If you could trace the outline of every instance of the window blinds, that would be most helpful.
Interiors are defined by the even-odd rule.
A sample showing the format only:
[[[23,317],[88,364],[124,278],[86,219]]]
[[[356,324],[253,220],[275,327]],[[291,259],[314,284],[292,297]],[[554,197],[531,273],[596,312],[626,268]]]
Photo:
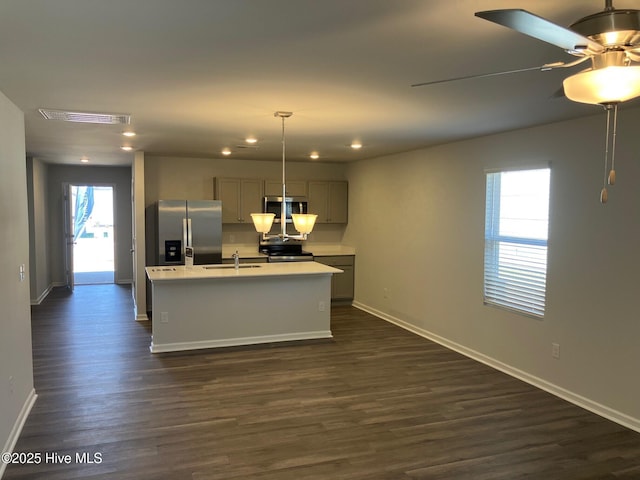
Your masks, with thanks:
[[[486,195],[484,283],[484,303],[497,305],[536,316],[544,316],[545,307],[549,194],[550,169],[495,172],[487,174]]]

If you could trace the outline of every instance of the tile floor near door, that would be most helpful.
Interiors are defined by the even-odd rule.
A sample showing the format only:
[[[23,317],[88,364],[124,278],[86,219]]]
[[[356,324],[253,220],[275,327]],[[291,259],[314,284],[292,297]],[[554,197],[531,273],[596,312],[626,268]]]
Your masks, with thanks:
[[[269,345],[157,355],[149,353],[150,325],[134,321],[130,287],[114,285],[80,286],[72,293],[56,288],[42,304],[32,309],[35,386],[39,396],[14,451],[72,455],[70,464],[9,465],[3,479],[184,480],[227,479],[284,480],[400,480],[404,479],[489,480],[591,480],[640,478],[640,435],[544,392],[351,307],[332,308],[333,340],[287,345]]]

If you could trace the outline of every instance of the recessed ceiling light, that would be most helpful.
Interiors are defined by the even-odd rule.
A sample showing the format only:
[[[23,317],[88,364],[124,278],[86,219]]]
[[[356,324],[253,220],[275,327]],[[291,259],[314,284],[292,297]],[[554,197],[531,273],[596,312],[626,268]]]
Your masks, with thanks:
[[[257,143],[257,139],[254,137],[249,137],[245,139],[246,142],[250,144],[253,144]]]
[[[355,141],[349,146],[353,149],[357,150],[362,148],[362,146],[361,142],[357,141]]]
[[[125,151],[132,151],[133,149],[133,147],[129,146],[121,146],[121,149]]]
[[[229,148],[225,148],[220,152],[224,155],[227,156],[231,154],[231,150]]]
[[[317,152],[313,152],[310,154],[310,158],[315,160],[319,158],[319,154]]]
[[[89,159],[86,157],[82,157],[80,160],[81,163],[89,163]]]
[[[136,136],[136,133],[133,131],[126,131],[122,133],[122,135],[128,137],[132,137]]]

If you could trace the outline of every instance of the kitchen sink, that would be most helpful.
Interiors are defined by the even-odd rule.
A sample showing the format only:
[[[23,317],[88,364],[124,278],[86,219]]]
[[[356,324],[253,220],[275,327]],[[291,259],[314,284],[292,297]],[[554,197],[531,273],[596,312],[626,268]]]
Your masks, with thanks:
[[[225,265],[217,265],[205,266],[202,268],[207,269],[236,269],[235,265],[227,264],[223,264]],[[246,264],[242,264],[238,266],[239,269],[250,268],[260,268],[261,266],[262,265]]]

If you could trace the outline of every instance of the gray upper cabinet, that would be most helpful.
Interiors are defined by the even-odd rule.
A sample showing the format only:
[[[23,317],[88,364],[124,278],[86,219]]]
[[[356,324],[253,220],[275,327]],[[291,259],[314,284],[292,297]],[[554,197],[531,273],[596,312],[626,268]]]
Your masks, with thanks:
[[[215,198],[222,201],[222,222],[227,224],[252,223],[250,213],[261,212],[264,194],[263,183],[263,179],[237,178],[216,178],[216,185]]]
[[[286,180],[286,196],[296,196],[307,197],[307,182],[303,180]],[[282,184],[281,180],[265,180],[265,196],[282,196]]]
[[[310,181],[308,184],[308,205],[309,213],[318,214],[317,223],[348,223],[348,182],[344,181]]]

